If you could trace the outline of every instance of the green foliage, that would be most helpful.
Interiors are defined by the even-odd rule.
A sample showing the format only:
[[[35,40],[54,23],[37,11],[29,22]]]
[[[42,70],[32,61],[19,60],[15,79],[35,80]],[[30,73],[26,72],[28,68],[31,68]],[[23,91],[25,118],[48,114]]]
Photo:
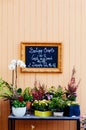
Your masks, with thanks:
[[[79,105],[79,103],[75,101],[66,100],[66,105],[68,106],[72,106]]]
[[[25,107],[26,106],[26,102],[24,101],[15,100],[12,102],[12,106],[14,106],[16,108],[21,107]]]
[[[55,86],[50,86],[52,87],[48,88],[47,92],[49,93],[53,93],[54,94],[57,90]]]
[[[0,81],[0,98],[5,99],[3,100],[7,100],[10,99],[13,95],[13,87],[1,78]]]
[[[62,97],[64,93],[63,88],[60,86],[58,86],[57,90],[55,92],[54,97]]]
[[[27,103],[27,101],[32,102],[33,100],[33,96],[32,95],[28,95],[24,94],[23,97],[24,95],[24,99]]]
[[[10,101],[17,99],[18,99],[18,96],[19,98],[22,94],[22,90],[23,89],[19,88],[18,89],[13,86],[9,84],[5,81],[2,79],[0,79],[0,98],[2,98],[4,100],[12,100]]]
[[[26,87],[23,93],[23,96],[25,94],[26,95],[30,94],[30,90],[31,91],[29,87]]]
[[[30,92],[30,88],[29,87],[25,88],[25,89],[23,93],[24,100],[27,102],[28,101],[32,102],[33,101],[33,97],[31,93]]]
[[[53,111],[61,111],[65,108],[66,104],[66,101],[63,99],[59,97],[55,97],[53,98],[52,98],[49,104],[49,109]]]
[[[22,89],[20,88],[18,88],[17,91],[18,94],[22,94]]]

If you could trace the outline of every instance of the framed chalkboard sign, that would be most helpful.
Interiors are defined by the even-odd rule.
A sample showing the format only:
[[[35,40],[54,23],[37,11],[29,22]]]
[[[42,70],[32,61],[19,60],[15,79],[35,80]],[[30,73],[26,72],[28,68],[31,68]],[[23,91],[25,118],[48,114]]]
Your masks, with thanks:
[[[26,68],[22,68],[22,70],[20,71],[25,72],[56,72],[61,73],[62,71],[62,43],[30,43],[22,42],[21,45],[21,60],[25,62],[26,66]]]

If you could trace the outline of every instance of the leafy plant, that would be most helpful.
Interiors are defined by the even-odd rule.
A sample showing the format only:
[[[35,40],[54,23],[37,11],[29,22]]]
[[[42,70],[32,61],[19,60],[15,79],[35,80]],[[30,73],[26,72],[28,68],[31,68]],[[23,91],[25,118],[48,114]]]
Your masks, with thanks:
[[[25,95],[24,93],[24,99],[27,103],[28,101],[31,102],[33,101],[33,96],[31,95]]]
[[[56,90],[54,94],[54,97],[58,97],[62,98],[62,97],[64,94],[63,88],[59,85]]]
[[[75,101],[66,100],[66,106],[72,106],[79,105],[79,103]]]
[[[66,101],[60,97],[56,97],[52,98],[49,104],[49,109],[53,111],[61,111],[65,108],[66,104]]]
[[[23,96],[25,101],[28,102],[28,101],[31,102],[33,101],[33,97],[30,91],[30,88],[29,87],[25,88],[25,89],[23,93]]]
[[[0,98],[1,98],[5,100],[9,100],[13,97],[14,91],[13,87],[1,78],[0,81]]]
[[[13,101],[12,102],[12,106],[14,106],[16,108],[21,107],[25,107],[26,106],[26,102],[25,102],[23,97],[22,96],[17,99]]]
[[[12,103],[12,101],[18,99],[21,95],[22,97],[22,93],[23,93],[21,88],[18,88],[18,89],[8,83],[2,79],[0,79],[0,98],[1,98],[5,101],[6,100],[10,100]]]

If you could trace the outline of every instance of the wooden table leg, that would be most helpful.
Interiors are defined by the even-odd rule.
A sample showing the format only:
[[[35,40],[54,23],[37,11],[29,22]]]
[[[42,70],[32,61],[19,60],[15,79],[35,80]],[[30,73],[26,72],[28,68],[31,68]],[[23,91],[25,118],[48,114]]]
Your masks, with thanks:
[[[15,120],[9,119],[8,120],[8,130],[15,130]]]
[[[77,123],[77,130],[80,130],[80,120],[78,118]]]

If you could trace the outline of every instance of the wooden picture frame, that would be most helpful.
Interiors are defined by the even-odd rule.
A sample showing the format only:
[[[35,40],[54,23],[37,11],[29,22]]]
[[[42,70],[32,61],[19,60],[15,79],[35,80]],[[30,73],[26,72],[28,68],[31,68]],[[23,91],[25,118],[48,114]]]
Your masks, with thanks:
[[[61,73],[62,71],[62,43],[33,43],[25,42],[21,42],[20,46],[21,50],[20,55],[22,61],[25,62],[26,66],[26,68],[22,68],[21,71],[22,72],[38,72],[36,73],[45,72],[52,72]]]

